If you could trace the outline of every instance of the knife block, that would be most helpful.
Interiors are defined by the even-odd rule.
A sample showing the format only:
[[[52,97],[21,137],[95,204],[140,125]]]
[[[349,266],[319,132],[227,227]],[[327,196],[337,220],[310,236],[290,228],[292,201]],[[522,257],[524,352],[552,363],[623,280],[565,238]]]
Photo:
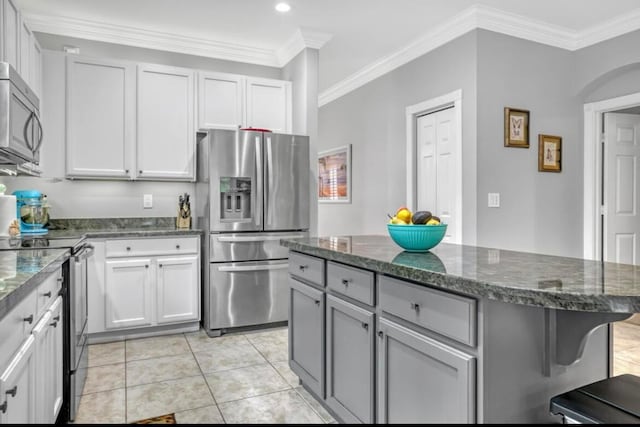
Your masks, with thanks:
[[[191,216],[184,218],[181,216],[181,212],[179,210],[176,219],[176,228],[181,229],[191,229]]]

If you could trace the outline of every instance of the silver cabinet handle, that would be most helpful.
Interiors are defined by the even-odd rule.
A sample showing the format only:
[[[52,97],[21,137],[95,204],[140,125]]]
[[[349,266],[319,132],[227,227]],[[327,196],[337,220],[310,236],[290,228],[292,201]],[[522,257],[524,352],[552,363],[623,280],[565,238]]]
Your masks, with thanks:
[[[8,405],[7,401],[5,400],[0,406],[0,410],[3,414],[6,413],[6,412]]]
[[[315,305],[319,306],[320,304],[320,300],[314,300],[315,304]]]
[[[145,268],[149,268],[149,265],[147,264],[146,263]]]
[[[129,174],[129,169],[126,169],[125,172],[127,174]]]
[[[62,281],[63,283],[63,279],[64,278],[61,277],[57,278],[57,282],[61,283]]]
[[[54,327],[58,327],[57,326],[58,321],[53,321],[55,322],[51,322],[49,325]]]
[[[126,249],[128,251],[132,250],[131,249],[131,247],[127,246]]]
[[[284,264],[265,265],[247,266],[222,266],[218,267],[218,271],[223,272],[235,272],[256,271],[271,270],[284,269],[288,268],[288,264],[284,263]]]
[[[362,322],[362,327],[366,330],[368,330],[368,323],[364,322]]]
[[[384,334],[383,335],[383,331],[379,331],[378,333],[378,337],[381,338],[383,338]]]
[[[29,317],[23,318],[23,321],[28,322],[30,324],[34,323],[33,322],[33,317],[34,317],[32,313],[31,315],[27,316]]]
[[[411,310],[412,309],[416,311],[416,313],[419,313],[420,309],[420,305],[417,303],[410,303]]]
[[[52,292],[50,291],[43,293],[42,296],[48,297],[48,298],[52,296]]]
[[[140,176],[143,172],[142,170],[139,170],[139,171]]]
[[[176,245],[176,249],[180,249],[180,245]]]
[[[161,264],[159,264],[159,266],[161,269],[163,265]]]
[[[299,270],[303,271],[307,268],[309,267],[306,265],[299,265]]]
[[[348,286],[350,281],[352,280],[349,279],[342,279],[341,281],[343,285]]]

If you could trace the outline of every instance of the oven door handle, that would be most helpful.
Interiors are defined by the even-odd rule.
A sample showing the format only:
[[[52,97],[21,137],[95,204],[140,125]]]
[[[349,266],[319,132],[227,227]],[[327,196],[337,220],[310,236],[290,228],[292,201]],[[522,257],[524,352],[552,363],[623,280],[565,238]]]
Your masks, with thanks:
[[[94,254],[95,250],[94,246],[90,244],[87,244],[83,246],[83,247],[75,256],[76,263],[84,260],[90,257]]]
[[[286,269],[288,268],[288,263],[284,263],[280,264],[275,264],[252,266],[222,266],[218,267],[218,271],[223,272],[231,272],[229,273],[238,272],[263,271]]]

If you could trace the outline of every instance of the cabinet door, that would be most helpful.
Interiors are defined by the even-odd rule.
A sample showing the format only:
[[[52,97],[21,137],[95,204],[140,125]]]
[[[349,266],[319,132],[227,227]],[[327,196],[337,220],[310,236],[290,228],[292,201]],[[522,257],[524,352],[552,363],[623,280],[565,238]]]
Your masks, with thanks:
[[[233,74],[205,72],[198,72],[198,129],[214,128],[229,129],[235,129],[245,124],[244,93],[244,87],[245,81],[243,76]]]
[[[455,423],[475,423],[475,358],[432,339],[385,319],[380,319],[378,330],[378,394],[378,423],[411,423],[432,424]]]
[[[247,117],[246,124],[251,127],[258,128],[266,128],[278,133],[291,133],[292,129],[292,115],[291,82],[277,80],[248,77],[246,85],[247,87]]]
[[[314,391],[320,398],[324,398],[324,296],[322,292],[289,277],[289,363],[290,367],[310,389]]]
[[[35,423],[35,409],[36,405],[35,396],[35,362],[34,357],[35,353],[34,336],[30,334],[9,364],[0,377],[0,424],[31,424]]]
[[[138,66],[137,139],[137,159],[136,178],[144,179],[194,180],[195,135],[194,116],[194,72],[187,69],[157,65],[146,64]]]
[[[105,280],[105,242],[92,240],[88,242],[94,246],[94,254],[87,261],[87,278],[89,286],[87,288],[87,310],[88,314],[87,323],[87,331],[89,335],[100,333],[106,331],[105,320],[106,291]]]
[[[178,257],[165,257],[157,259],[157,324],[179,322],[191,320],[199,320],[200,293],[199,260],[198,255]]]
[[[115,329],[151,325],[153,321],[153,305],[154,295],[151,283],[151,259],[130,259],[107,260],[105,264],[105,317],[106,329]]]
[[[31,70],[30,75],[31,87],[32,89],[40,99],[42,107],[42,50],[35,36],[31,37]]]
[[[49,330],[47,346],[49,348],[50,358],[49,362],[50,368],[49,376],[51,382],[49,387],[50,393],[50,410],[44,422],[50,424],[55,423],[57,417],[62,407],[63,401],[63,356],[64,352],[63,345],[63,338],[64,326],[66,321],[63,317],[63,310],[62,297],[58,297],[50,309],[51,316],[51,320],[48,324]]]
[[[23,80],[30,86],[32,86],[32,82],[30,77],[32,57],[31,53],[33,34],[20,14],[19,44],[20,48],[19,59],[20,66],[19,67],[19,72]]]
[[[374,346],[374,314],[332,295],[326,295],[326,403],[347,423],[365,423],[370,424],[374,422],[374,359],[375,355]]]
[[[13,0],[0,0],[0,7],[2,12],[2,16],[0,40],[0,54],[2,61],[7,62],[13,66],[18,72],[20,68],[19,58],[20,46],[19,42],[20,36],[20,13]]]
[[[119,61],[94,59],[70,56],[67,60],[66,147],[66,173],[68,177],[103,177],[129,179],[135,139],[135,69],[133,65]]]
[[[51,337],[54,329],[49,326],[51,322],[51,313],[46,311],[34,328],[32,332],[34,339],[34,363],[35,393],[35,400],[38,404],[34,413],[36,423],[50,423],[48,416],[52,410],[53,376]]]

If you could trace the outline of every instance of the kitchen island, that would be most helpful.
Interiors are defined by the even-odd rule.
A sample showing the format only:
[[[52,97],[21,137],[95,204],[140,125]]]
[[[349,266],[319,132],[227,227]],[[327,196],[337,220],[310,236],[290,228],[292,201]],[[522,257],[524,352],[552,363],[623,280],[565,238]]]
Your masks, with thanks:
[[[621,320],[640,310],[640,267],[529,253],[442,243],[425,254],[405,252],[386,236],[337,236],[280,240],[290,251],[290,367],[300,376],[302,384],[339,419],[346,422],[501,423],[561,422],[549,413],[549,399],[555,395],[609,376],[609,323]]]

